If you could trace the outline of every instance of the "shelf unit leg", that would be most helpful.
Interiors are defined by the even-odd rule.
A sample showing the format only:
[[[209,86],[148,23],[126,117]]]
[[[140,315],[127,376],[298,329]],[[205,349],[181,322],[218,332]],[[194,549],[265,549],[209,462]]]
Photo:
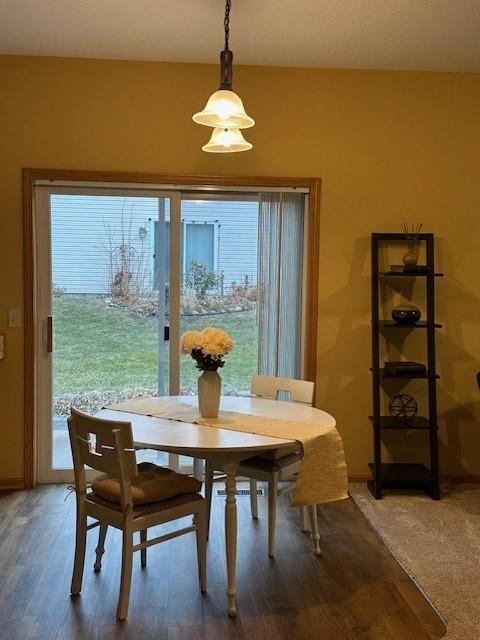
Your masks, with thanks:
[[[372,495],[376,500],[378,500],[382,499],[382,492],[380,488],[376,489],[374,480],[369,480],[371,481],[367,481],[367,487]]]
[[[434,324],[435,322],[435,280],[434,243],[433,236],[429,236],[427,243],[427,264],[428,268],[427,285],[427,320],[428,324],[427,333],[427,350],[428,368],[430,376],[428,383],[429,413],[430,427],[429,437],[430,451],[430,494],[433,500],[440,500],[439,475],[438,444],[437,413],[436,382],[434,377],[436,373],[436,365],[435,332]]]
[[[438,432],[436,428],[431,428],[430,435],[430,458],[431,480],[431,484],[430,491],[432,499],[436,500],[440,500],[439,474],[438,455]]]
[[[373,432],[374,437],[373,448],[374,453],[373,472],[373,478],[367,485],[375,499],[382,499],[382,463],[381,440],[381,431],[380,426],[374,425]]]
[[[373,451],[374,455],[373,472],[373,480],[366,484],[368,487],[375,499],[382,499],[381,458],[381,431],[379,422],[380,416],[380,387],[379,370],[380,358],[379,335],[379,253],[378,235],[372,235],[371,275],[372,331],[372,377],[373,411]]]

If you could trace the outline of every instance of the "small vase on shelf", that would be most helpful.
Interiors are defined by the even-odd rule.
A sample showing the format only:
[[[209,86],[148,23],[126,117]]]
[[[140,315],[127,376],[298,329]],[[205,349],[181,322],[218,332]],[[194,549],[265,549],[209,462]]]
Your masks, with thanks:
[[[406,266],[413,266],[417,264],[418,258],[418,257],[414,249],[409,249],[403,256],[402,261],[403,259],[403,264]]]
[[[408,251],[403,256],[402,261],[405,266],[413,266],[417,264],[418,258],[418,248],[419,238],[423,225],[422,223],[411,225],[403,222],[402,227],[408,247]]]
[[[218,416],[221,392],[221,378],[217,371],[211,370],[204,370],[198,379],[198,401],[200,416],[206,418],[214,418]]]

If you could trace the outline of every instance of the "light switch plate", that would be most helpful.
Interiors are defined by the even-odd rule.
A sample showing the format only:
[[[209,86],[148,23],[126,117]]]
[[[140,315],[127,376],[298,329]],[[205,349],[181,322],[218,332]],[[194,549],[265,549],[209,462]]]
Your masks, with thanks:
[[[8,309],[8,327],[11,328],[17,328],[21,327],[21,310],[19,309]]]

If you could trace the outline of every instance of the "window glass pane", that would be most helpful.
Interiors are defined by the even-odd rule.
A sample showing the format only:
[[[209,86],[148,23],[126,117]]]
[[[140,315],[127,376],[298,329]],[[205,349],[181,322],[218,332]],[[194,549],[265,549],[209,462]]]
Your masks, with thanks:
[[[201,263],[209,272],[214,270],[214,224],[198,224],[186,223],[186,230],[185,259],[185,270],[188,271],[194,262]]]
[[[257,278],[258,212],[258,200],[212,200],[182,200],[182,217],[184,221],[185,243],[185,273],[182,279],[181,300],[181,333],[187,330],[200,330],[209,326],[221,328],[229,333],[235,344],[233,351],[226,356],[225,365],[220,371],[222,379],[222,394],[244,395],[249,393],[251,376],[258,371],[258,331],[256,317]],[[195,363],[189,355],[182,355],[180,367],[180,389],[182,394],[196,394],[199,372],[195,367]]]
[[[116,402],[147,396],[156,396],[168,386],[168,371],[163,340],[165,319],[158,286],[159,279],[153,275],[152,247],[159,254],[152,233],[158,231],[158,220],[168,213],[169,201],[163,198],[115,195],[54,195],[50,199],[52,294],[52,311],[54,327],[52,433],[52,469],[70,468],[72,464],[66,423],[70,405],[89,413],[94,413],[102,407]],[[156,459],[166,461],[166,453]]]

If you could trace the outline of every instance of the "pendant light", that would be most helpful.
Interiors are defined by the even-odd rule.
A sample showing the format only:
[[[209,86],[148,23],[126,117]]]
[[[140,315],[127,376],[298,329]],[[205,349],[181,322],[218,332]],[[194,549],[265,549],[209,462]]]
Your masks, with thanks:
[[[208,143],[202,146],[203,151],[217,153],[248,151],[254,146],[243,138],[242,132],[238,129],[232,128],[219,128],[215,127],[213,131],[212,135]]]
[[[217,153],[234,152],[249,150],[253,146],[244,139],[240,129],[253,127],[255,122],[245,111],[242,100],[232,89],[233,61],[233,54],[229,47],[229,21],[231,5],[231,0],[226,0],[225,7],[224,29],[225,33],[225,46],[220,55],[220,88],[210,96],[203,111],[194,114],[192,118],[196,123],[214,128],[210,141],[201,148],[205,151]]]

